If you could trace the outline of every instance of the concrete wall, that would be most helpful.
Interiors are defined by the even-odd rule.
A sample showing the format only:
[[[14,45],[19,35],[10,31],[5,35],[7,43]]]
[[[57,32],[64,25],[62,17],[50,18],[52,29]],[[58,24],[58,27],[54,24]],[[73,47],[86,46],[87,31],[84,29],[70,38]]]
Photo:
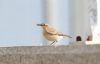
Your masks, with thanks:
[[[0,64],[100,64],[100,45],[71,45],[67,46],[31,46],[27,47],[29,46],[19,47],[1,47],[0,50]]]

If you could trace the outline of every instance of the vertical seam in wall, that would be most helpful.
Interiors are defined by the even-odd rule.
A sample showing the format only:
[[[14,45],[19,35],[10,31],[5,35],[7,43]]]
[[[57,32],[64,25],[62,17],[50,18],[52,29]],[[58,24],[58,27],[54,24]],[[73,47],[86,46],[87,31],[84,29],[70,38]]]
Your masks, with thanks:
[[[22,56],[20,54],[20,64],[21,64],[22,60]]]

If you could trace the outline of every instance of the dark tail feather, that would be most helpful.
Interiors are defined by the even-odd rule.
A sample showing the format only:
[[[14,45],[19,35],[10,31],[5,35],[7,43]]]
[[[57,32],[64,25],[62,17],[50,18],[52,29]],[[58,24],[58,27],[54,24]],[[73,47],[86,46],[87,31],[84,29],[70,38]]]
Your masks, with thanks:
[[[71,38],[73,38],[71,36],[62,34],[59,34],[59,36],[65,36]]]

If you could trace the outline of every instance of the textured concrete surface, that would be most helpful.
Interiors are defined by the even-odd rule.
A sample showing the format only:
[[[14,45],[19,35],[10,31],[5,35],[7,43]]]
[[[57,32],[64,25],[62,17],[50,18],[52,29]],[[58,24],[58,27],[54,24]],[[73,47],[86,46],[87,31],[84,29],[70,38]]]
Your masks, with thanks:
[[[100,45],[71,45],[67,46],[31,46],[15,47],[1,47],[0,50],[0,64],[100,64]]]

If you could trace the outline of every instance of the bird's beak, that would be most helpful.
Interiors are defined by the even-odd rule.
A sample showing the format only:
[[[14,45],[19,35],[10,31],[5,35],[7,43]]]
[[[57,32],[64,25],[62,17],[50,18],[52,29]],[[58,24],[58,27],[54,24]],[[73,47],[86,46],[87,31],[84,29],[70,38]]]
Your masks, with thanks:
[[[45,26],[42,24],[37,24],[37,26]]]

